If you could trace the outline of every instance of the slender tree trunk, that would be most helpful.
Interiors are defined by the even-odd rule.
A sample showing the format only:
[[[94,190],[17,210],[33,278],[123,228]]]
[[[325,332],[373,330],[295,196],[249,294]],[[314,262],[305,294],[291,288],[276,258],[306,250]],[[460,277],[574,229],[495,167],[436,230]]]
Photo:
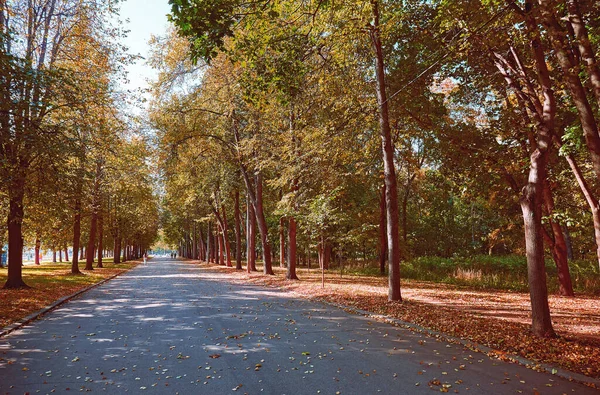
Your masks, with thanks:
[[[288,261],[286,277],[289,280],[299,280],[296,273],[297,257],[297,246],[296,237],[297,229],[296,222],[294,217],[290,217],[289,220],[288,239],[289,237],[288,250]]]
[[[239,191],[235,191],[234,201],[235,205],[234,207],[235,227],[236,251],[236,270],[242,270],[242,254],[241,231],[240,217],[239,196]]]
[[[57,253],[56,248],[53,247],[52,250],[52,262],[55,263],[57,262]]]
[[[224,206],[222,204],[221,209],[222,207],[223,221],[223,237],[226,259],[225,257],[227,267],[232,267],[231,256],[231,248],[229,239],[228,234],[228,229],[227,214]]]
[[[268,230],[265,215],[264,217],[263,198],[263,186],[262,175],[259,173],[256,178],[256,207],[255,212],[258,226],[263,248],[263,273],[269,275],[275,275],[272,269],[271,248],[269,240]]]
[[[379,206],[380,208],[379,231],[379,240],[378,244],[379,254],[379,263],[380,273],[385,276],[386,270],[387,244],[387,236],[386,228],[387,230],[386,209],[386,188],[385,183],[381,186],[380,195],[380,202]]]
[[[562,224],[561,227],[565,239],[567,251],[567,257],[568,261],[572,261],[574,259],[573,250],[570,234],[568,227],[564,224]]]
[[[264,214],[262,190],[262,176],[260,173],[256,175],[255,179],[256,187],[256,191],[253,190],[251,182],[246,169],[243,165],[240,164],[240,168],[246,185],[248,194],[252,203],[261,239],[263,249],[264,271],[265,274],[274,275],[272,268],[271,246],[269,239],[268,228]]]
[[[58,252],[59,256],[59,262],[61,263],[63,262],[62,253],[62,249],[59,248]]]
[[[114,240],[114,241],[113,262],[116,264],[120,263],[121,245],[121,240],[117,230]]]
[[[596,56],[590,41],[586,26],[581,13],[578,0],[567,0],[569,14],[568,18],[576,37],[579,48],[579,52],[584,63],[588,74],[595,98],[600,106],[600,68],[596,59]]]
[[[97,263],[97,267],[99,268],[103,268],[103,251],[104,247],[103,244],[104,232],[103,234],[104,228],[104,220],[101,208],[100,209],[98,215],[98,234]]]
[[[211,262],[211,252],[212,254],[211,247],[211,229],[210,220],[207,224],[207,237],[206,246],[207,244],[206,253],[206,262],[209,263]]]
[[[279,222],[279,240],[280,244],[279,248],[280,252],[279,254],[280,262],[280,266],[281,268],[285,267],[285,220],[283,216],[281,216]]]
[[[572,100],[577,110],[594,170],[597,178],[600,179],[600,136],[598,132],[598,126],[591,106],[588,100],[585,89],[580,79],[577,66],[572,56],[568,46],[564,31],[553,12],[554,7],[549,0],[540,0],[543,22],[549,33],[554,51],[562,72]]]
[[[34,263],[35,261],[35,265],[40,265],[40,253],[41,241],[36,236],[35,245],[35,258]]]
[[[569,269],[566,242],[561,227],[556,221],[551,219],[549,220],[553,235],[553,239],[551,245],[553,259],[557,267],[557,271],[559,283],[559,294],[563,296],[574,296],[574,292]],[[551,216],[554,212],[554,202],[551,189],[546,179],[543,186],[543,201],[548,215]]]
[[[68,246],[67,248],[66,244],[64,248],[65,256],[65,262],[69,262]]]
[[[255,253],[256,223],[256,219],[252,203],[247,194],[247,233],[247,272],[249,273],[252,271],[257,271],[256,266]]]
[[[73,239],[73,255],[71,273],[74,274],[80,274],[79,265],[78,267],[79,257],[78,253],[80,241],[81,225],[81,202],[78,197],[75,202],[74,211]]]
[[[594,195],[591,189],[588,185],[579,167],[575,161],[572,155],[568,154],[565,157],[586,200],[591,211],[592,215],[596,248],[596,252],[599,268],[600,266],[600,206],[598,200]]]
[[[379,111],[379,119],[382,147],[382,151],[386,189],[387,238],[388,242],[389,286],[388,301],[401,301],[400,271],[399,225],[397,187],[394,159],[394,151],[389,120],[388,99],[386,91],[385,74],[385,66],[379,28],[379,0],[371,0],[374,21],[370,31],[373,48],[375,52],[376,74],[377,83],[376,88]]]

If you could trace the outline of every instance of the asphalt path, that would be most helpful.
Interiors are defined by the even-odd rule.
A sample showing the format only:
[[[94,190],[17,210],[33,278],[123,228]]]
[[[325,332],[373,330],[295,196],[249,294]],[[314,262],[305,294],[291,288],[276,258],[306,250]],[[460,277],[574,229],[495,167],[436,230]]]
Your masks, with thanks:
[[[348,313],[328,305],[295,299],[285,292],[254,286],[235,285],[200,266],[168,259],[155,259],[81,295],[27,326],[0,339],[0,393],[18,394],[83,392],[185,394],[416,394],[438,392],[485,394],[529,394],[598,393],[588,387],[514,364],[492,359],[483,354],[418,333]]]

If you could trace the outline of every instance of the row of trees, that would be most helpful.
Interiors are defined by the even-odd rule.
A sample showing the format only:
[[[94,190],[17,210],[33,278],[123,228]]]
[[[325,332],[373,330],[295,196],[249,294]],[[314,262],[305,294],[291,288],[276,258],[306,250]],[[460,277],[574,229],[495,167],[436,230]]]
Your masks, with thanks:
[[[4,288],[25,287],[21,272],[24,243],[40,248],[65,251],[68,245],[73,247],[72,272],[79,273],[79,248],[86,244],[86,269],[92,270],[96,250],[98,266],[102,266],[103,250],[114,249],[115,261],[119,262],[122,247],[130,257],[140,254],[141,249],[149,247],[156,234],[158,210],[152,187],[150,168],[146,162],[148,147],[140,133],[135,133],[135,123],[125,118],[120,110],[125,99],[116,89],[123,76],[123,66],[132,59],[117,42],[123,31],[111,23],[116,16],[118,1],[53,0],[20,1],[0,1],[0,103],[0,210],[7,219],[7,229],[0,227],[0,233],[8,237],[8,279]]]
[[[298,256],[309,260],[315,249],[323,266],[331,256],[379,256],[381,270],[389,262],[389,300],[400,300],[399,263],[401,256],[503,251],[526,253],[534,333],[540,336],[554,336],[548,305],[545,262],[546,252],[556,263],[562,295],[573,295],[568,259],[573,250],[600,254],[599,184],[600,168],[600,70],[596,59],[599,39],[599,4],[590,0],[419,1],[349,0],[339,2],[305,1],[170,0],[175,31],[155,42],[154,66],[161,72],[150,117],[159,134],[166,185],[167,235],[194,255],[222,242],[227,257],[233,240],[230,227],[233,218],[237,258],[243,249],[241,214],[246,211],[249,271],[252,267],[254,221],[260,235],[265,273],[271,274],[272,249],[287,245],[288,277],[293,279]],[[222,237],[209,237],[215,222]]]

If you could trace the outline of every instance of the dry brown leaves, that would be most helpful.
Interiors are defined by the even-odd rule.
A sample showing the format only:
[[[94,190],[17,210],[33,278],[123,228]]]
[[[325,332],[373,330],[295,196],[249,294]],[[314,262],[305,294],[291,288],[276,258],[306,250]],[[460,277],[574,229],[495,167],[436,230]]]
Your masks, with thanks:
[[[478,344],[491,347],[498,358],[505,359],[510,354],[524,357],[537,362],[554,365],[595,378],[600,377],[600,298],[580,297],[570,298],[551,296],[550,303],[554,325],[559,337],[554,339],[539,339],[530,333],[529,294],[498,291],[484,291],[441,284],[418,282],[404,282],[402,286],[403,303],[387,302],[387,279],[379,277],[355,276],[341,276],[337,273],[326,273],[325,289],[321,287],[321,271],[300,269],[298,273],[301,281],[285,280],[284,269],[274,268],[277,276],[266,276],[261,273],[247,273],[220,266],[212,265],[205,270],[219,273],[240,284],[249,283],[292,291],[302,297],[338,303],[409,322],[452,336],[473,341],[475,349]]]
[[[105,268],[86,271],[80,275],[71,275],[69,264],[43,264],[39,266],[23,266],[23,280],[32,288],[12,290],[0,289],[0,328],[4,327],[21,319],[49,305],[60,298],[70,295],[78,291],[112,276],[126,271],[140,263],[138,262],[130,262],[116,266],[110,264],[105,264]],[[6,282],[7,269],[1,269],[0,274],[0,286]]]

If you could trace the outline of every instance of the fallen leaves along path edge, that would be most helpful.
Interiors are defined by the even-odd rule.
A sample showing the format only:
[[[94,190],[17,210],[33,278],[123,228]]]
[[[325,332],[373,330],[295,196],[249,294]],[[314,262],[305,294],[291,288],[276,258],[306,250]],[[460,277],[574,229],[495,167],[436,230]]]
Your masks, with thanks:
[[[48,306],[41,309],[11,324],[0,329],[0,339],[14,331],[19,329],[40,318],[47,313],[53,310],[72,299],[119,276],[128,272],[137,266],[137,265],[104,279],[98,282],[57,300]]]
[[[578,373],[574,372],[549,364],[541,363],[516,355],[508,354],[504,354],[500,357],[494,348],[478,344],[472,341],[429,329],[420,325],[383,315],[341,304],[332,302],[322,298],[316,298],[317,301],[343,310],[349,313],[363,316],[421,333],[455,344],[459,344],[476,352],[480,352],[492,358],[498,359],[506,362],[515,363],[537,371],[544,372],[572,381],[578,382],[585,385],[595,388],[600,389],[600,380]],[[302,295],[293,291],[287,291],[293,294],[300,296]]]

